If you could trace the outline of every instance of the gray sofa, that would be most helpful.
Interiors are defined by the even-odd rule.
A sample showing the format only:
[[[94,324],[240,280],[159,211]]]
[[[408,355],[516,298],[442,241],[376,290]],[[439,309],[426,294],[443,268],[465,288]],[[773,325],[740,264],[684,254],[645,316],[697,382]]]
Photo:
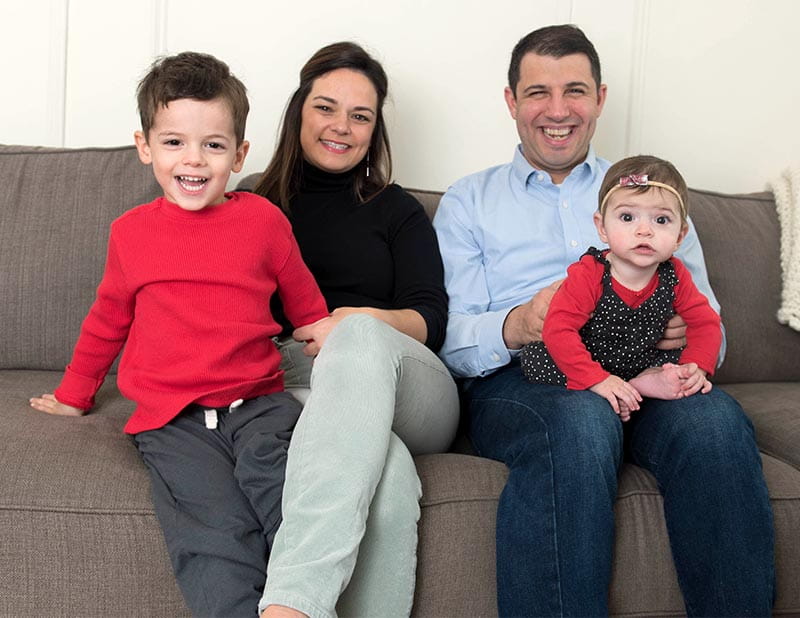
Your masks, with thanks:
[[[51,417],[29,409],[28,398],[56,387],[102,272],[108,225],[121,212],[158,194],[150,169],[140,165],[133,148],[62,150],[0,145],[0,531],[0,616],[183,616],[188,614],[174,581],[150,500],[147,476],[130,439],[120,430],[133,406],[118,395],[112,375],[101,390],[95,411],[82,419]],[[778,324],[775,317],[780,291],[779,228],[772,195],[765,193],[735,196],[692,190],[692,214],[705,250],[712,285],[722,303],[729,344],[727,360],[714,383],[738,398],[756,426],[775,518],[777,582],[776,615],[800,615],[800,333]],[[462,452],[418,457],[417,464],[423,487],[415,616],[495,616],[494,533],[496,502],[507,474],[504,465],[470,455],[463,439],[456,442]],[[610,610],[618,616],[680,616],[683,612],[663,519],[661,499],[651,475],[632,465],[623,466],[617,503],[617,534]],[[420,191],[416,194],[432,214],[438,201],[439,193]]]

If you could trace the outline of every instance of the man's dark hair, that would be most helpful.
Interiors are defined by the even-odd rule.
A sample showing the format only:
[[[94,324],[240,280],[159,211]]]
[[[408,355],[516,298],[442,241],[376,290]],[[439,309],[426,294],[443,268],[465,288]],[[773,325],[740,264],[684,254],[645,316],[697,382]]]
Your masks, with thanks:
[[[528,34],[517,43],[512,52],[508,73],[508,84],[514,96],[520,77],[520,67],[523,57],[528,53],[559,58],[574,54],[583,54],[589,59],[592,75],[599,90],[601,83],[601,73],[599,57],[593,45],[580,28],[570,24],[543,27]]]

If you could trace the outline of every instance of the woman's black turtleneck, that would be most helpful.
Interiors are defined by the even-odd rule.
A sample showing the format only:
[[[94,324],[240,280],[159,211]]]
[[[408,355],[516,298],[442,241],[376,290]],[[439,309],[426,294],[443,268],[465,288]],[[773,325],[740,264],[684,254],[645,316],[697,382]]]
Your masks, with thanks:
[[[392,184],[368,202],[359,203],[353,188],[355,171],[339,174],[327,173],[309,164],[303,163],[301,189],[291,202],[288,216],[304,260],[317,281],[330,310],[343,306],[370,306],[383,309],[415,309],[424,319],[427,326],[427,345],[435,351],[441,346],[444,339],[447,314],[447,299],[443,282],[443,267],[434,230],[421,204],[398,185]],[[274,314],[284,327],[284,333],[291,333],[291,328],[280,310],[273,306]]]

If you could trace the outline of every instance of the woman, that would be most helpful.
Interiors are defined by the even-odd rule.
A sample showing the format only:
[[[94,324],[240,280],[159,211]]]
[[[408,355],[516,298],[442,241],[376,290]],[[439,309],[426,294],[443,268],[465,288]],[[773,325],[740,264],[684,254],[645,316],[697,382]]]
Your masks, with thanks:
[[[293,332],[293,340],[281,340],[287,388],[310,384],[311,390],[289,448],[282,523],[272,548],[265,591],[259,608],[263,616],[292,615],[331,616],[352,575],[352,582],[337,607],[341,614],[408,616],[413,598],[420,485],[410,454],[441,452],[451,444],[458,421],[458,398],[454,382],[434,352],[443,342],[448,311],[436,236],[421,205],[398,185],[390,184],[391,156],[382,110],[388,83],[381,65],[354,43],[336,43],[319,50],[300,71],[300,85],[288,103],[275,155],[254,190],[279,205],[289,217],[303,257],[318,282],[332,313],[330,318]],[[309,359],[319,352],[312,369]]]

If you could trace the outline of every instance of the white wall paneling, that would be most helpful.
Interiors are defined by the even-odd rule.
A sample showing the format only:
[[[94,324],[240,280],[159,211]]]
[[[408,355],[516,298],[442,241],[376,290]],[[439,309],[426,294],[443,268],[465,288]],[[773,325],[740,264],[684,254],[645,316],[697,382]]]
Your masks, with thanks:
[[[62,145],[64,133],[64,107],[66,76],[67,18],[67,2],[59,0],[27,0],[23,2],[4,2],[0,11],[0,25],[2,32],[0,39],[0,52],[3,64],[2,100],[0,104],[0,143],[28,143],[44,145]]]
[[[67,58],[66,120],[65,145],[72,146],[131,144],[138,121],[135,109],[135,87],[159,49],[158,32],[159,1],[155,0],[112,2],[105,0],[69,0],[69,28]]]
[[[335,40],[350,39],[361,43],[383,62],[391,81],[387,113],[394,154],[396,180],[408,186],[441,190],[466,173],[509,160],[517,137],[502,96],[509,56],[515,41],[531,30],[552,23],[574,22],[581,26],[597,46],[610,94],[594,142],[597,153],[612,159],[645,151],[674,160],[692,186],[729,191],[756,191],[797,157],[800,129],[795,121],[800,95],[794,60],[800,56],[800,37],[796,35],[800,4],[794,0],[603,0],[436,0],[356,0],[287,2],[272,0],[54,0],[2,2],[2,50],[6,77],[0,102],[0,142],[72,146],[129,144],[138,125],[134,95],[135,85],[157,55],[191,49],[212,53],[226,61],[248,86],[252,109],[247,129],[252,148],[243,174],[261,170],[268,161],[286,100],[296,85],[299,68],[316,49]]]
[[[683,171],[690,185],[733,191],[762,190],[766,181],[774,177],[792,161],[800,161],[800,124],[796,121],[800,104],[800,82],[797,78],[797,60],[800,56],[800,3],[790,0],[740,0],[728,2],[716,1],[672,0],[668,2],[651,1],[648,35],[647,78],[640,107],[642,146],[667,156]]]

